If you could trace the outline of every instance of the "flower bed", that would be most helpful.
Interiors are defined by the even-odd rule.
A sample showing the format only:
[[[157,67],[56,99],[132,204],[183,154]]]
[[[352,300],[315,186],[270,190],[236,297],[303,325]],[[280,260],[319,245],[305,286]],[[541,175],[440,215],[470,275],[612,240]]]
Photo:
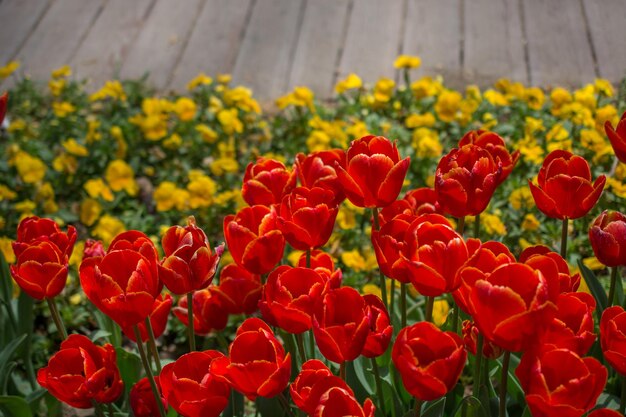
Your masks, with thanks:
[[[410,78],[420,60],[401,56],[396,62],[400,84],[384,78],[368,89],[354,73],[337,83],[334,103],[318,103],[307,87],[298,87],[275,102],[280,111],[265,115],[249,89],[230,86],[230,76],[198,76],[188,84],[189,95],[156,96],[143,81],[109,82],[90,95],[66,66],[53,72],[47,86],[23,78],[10,93],[0,180],[0,214],[4,232],[0,247],[10,268],[3,268],[3,333],[0,346],[0,409],[7,415],[58,415],[59,401],[100,414],[148,416],[169,412],[186,416],[227,415],[402,416],[407,415],[582,415],[595,407],[623,408],[623,308],[624,294],[617,267],[626,264],[624,216],[604,209],[619,209],[626,192],[624,154],[626,119],[619,119],[626,95],[602,79],[572,92],[558,87],[548,92],[503,79],[484,91],[470,85],[463,93],[446,88],[439,77]],[[0,70],[2,76],[15,69],[15,63]]]

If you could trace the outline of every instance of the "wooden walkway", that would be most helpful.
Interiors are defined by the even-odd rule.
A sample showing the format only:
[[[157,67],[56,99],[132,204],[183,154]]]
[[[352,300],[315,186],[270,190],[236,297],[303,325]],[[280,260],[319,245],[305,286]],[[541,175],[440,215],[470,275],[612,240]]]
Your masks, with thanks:
[[[393,61],[398,54],[420,55],[423,65],[414,76],[442,74],[453,87],[475,82],[484,87],[503,76],[529,84],[545,86],[558,85],[575,87],[601,76],[617,83],[626,73],[626,0],[0,0],[0,66],[15,58],[21,62],[20,72],[36,79],[47,79],[51,70],[66,64],[71,65],[77,78],[88,77],[94,90],[109,78],[139,77],[148,72],[156,88],[182,91],[189,80],[202,71],[209,75],[232,73],[235,82],[250,86],[261,100],[271,100],[299,85],[308,85],[321,97],[330,97],[337,80],[354,71],[369,83],[381,76],[394,77]],[[10,79],[2,87],[10,86]]]

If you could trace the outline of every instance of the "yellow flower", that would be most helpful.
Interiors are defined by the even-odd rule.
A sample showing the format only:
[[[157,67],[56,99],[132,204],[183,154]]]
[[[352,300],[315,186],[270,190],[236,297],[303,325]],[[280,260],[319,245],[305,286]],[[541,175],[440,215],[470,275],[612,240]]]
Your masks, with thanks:
[[[368,270],[367,259],[356,249],[349,251],[345,251],[341,254],[341,258],[342,262],[346,265],[346,267],[356,272]]]
[[[78,163],[77,159],[73,156],[67,153],[63,152],[52,161],[52,166],[55,171],[69,174],[73,174],[77,171],[78,167]]]
[[[225,109],[218,112],[217,116],[218,120],[222,126],[226,134],[231,135],[235,133],[242,133],[244,127],[242,122],[238,117],[238,113],[237,109]]]
[[[88,145],[101,139],[102,135],[98,130],[100,126],[100,121],[93,116],[89,115],[87,118],[88,130],[86,136],[85,141]]]
[[[449,315],[450,307],[448,301],[444,299],[436,299],[433,304],[433,308],[432,315],[433,322],[436,326],[440,327],[444,325],[447,319],[448,313]]]
[[[390,100],[394,90],[395,86],[395,82],[391,79],[383,77],[376,82],[374,89],[374,99],[377,104],[382,104],[386,103]]]
[[[606,79],[596,79],[594,83],[594,89],[596,93],[603,95],[607,97],[613,97],[614,93],[614,89],[610,81]]]
[[[560,87],[557,87],[552,90],[550,94],[550,98],[552,105],[551,113],[556,116],[559,116],[561,112],[561,108],[566,104],[571,103],[573,99],[571,93],[565,89]]]
[[[177,114],[181,121],[188,121],[192,120],[195,116],[197,109],[195,102],[191,99],[187,97],[181,97],[176,100],[174,107],[174,110]]]
[[[63,118],[72,113],[76,111],[76,110],[75,106],[68,102],[64,101],[60,102],[53,102],[52,104],[52,108],[55,115],[60,118]]]
[[[599,270],[604,269],[607,267],[599,261],[595,256],[591,256],[593,257],[587,257],[582,260],[584,265],[588,268],[592,270]]]
[[[529,231],[533,231],[537,230],[540,226],[540,223],[538,219],[531,213],[530,213],[525,216],[521,225],[522,230]]]
[[[80,221],[87,226],[92,226],[99,217],[102,211],[102,207],[98,201],[91,198],[87,198],[82,201],[80,205]]]
[[[615,127],[619,121],[619,116],[616,108],[613,104],[608,104],[597,109],[595,117],[596,128],[601,134],[605,134],[604,125],[608,120],[611,124],[611,125]]]
[[[172,197],[177,187],[175,183],[168,181],[164,181],[157,186],[153,193],[153,198],[156,203],[156,209],[158,212],[171,210],[175,206],[175,202]]]
[[[46,173],[46,166],[42,160],[23,151],[19,151],[14,158],[14,163],[19,175],[23,182],[32,184],[41,181],[44,177]]]
[[[574,101],[588,108],[588,109],[593,110],[596,108],[597,104],[594,85],[588,83],[585,87],[579,89],[574,92]]]
[[[16,258],[14,252],[12,248],[12,244],[13,240],[6,236],[2,236],[0,239],[0,251],[4,257],[5,261],[9,264],[12,264],[16,262]]]
[[[369,294],[378,296],[380,298],[382,295],[381,289],[378,285],[369,283],[370,284],[365,284],[362,288],[362,294],[365,295]]]
[[[231,201],[234,201],[237,208],[238,209],[248,205],[243,199],[241,194],[241,190],[230,190],[222,192],[216,195],[215,200],[215,204],[220,205],[224,205]]]
[[[93,236],[99,238],[103,243],[106,246],[112,241],[114,237],[126,230],[125,226],[118,218],[105,214],[99,220],[92,232]]]
[[[594,129],[581,129],[580,134],[580,142],[583,147],[591,150],[597,153],[602,152],[608,145],[603,136],[602,136]]]
[[[134,178],[134,171],[124,160],[116,159],[109,163],[105,171],[105,179],[112,190],[117,192],[118,191],[125,190],[130,196],[134,196],[137,192],[138,188]]]
[[[418,68],[421,64],[421,59],[417,56],[403,55],[399,55],[394,62],[394,66],[396,69],[405,68],[407,69],[412,68]]]
[[[307,149],[308,147],[309,152],[315,152],[330,149],[330,144],[331,140],[327,133],[321,130],[313,130],[310,134],[306,141]]]
[[[146,139],[153,141],[157,141],[166,136],[167,134],[167,124],[164,116],[159,113],[147,114],[149,115],[138,114],[130,118],[129,121],[134,124],[139,126]]]
[[[180,148],[183,142],[183,140],[181,136],[174,132],[171,136],[163,141],[163,146],[168,149],[174,150]]]
[[[252,98],[252,91],[248,88],[242,86],[238,86],[232,89],[226,89],[223,95],[223,99],[227,106],[232,106],[237,107],[245,112],[253,112],[259,114],[261,111],[260,106],[256,100]]]
[[[422,78],[413,82],[410,87],[416,99],[421,99],[427,97],[439,95],[443,90],[443,86],[440,78],[434,79],[431,77],[422,77]]]
[[[91,102],[103,100],[107,98],[111,98],[115,100],[126,101],[127,97],[122,85],[119,81],[116,80],[112,81],[106,81],[103,87],[88,97]]]
[[[337,93],[341,94],[348,90],[356,89],[360,89],[362,86],[362,81],[360,77],[354,73],[350,73],[346,78],[338,81],[335,87]]]
[[[483,94],[484,99],[494,106],[506,106],[510,104],[508,99],[505,95],[498,91],[490,89],[487,89]]]
[[[71,138],[62,142],[63,148],[69,153],[73,155],[82,157],[88,155],[88,151],[87,148],[79,144],[75,139]]]
[[[306,107],[313,111],[314,111],[314,93],[308,88],[303,86],[295,87],[293,91],[281,97],[276,100],[276,104],[279,109],[284,109],[289,106],[302,107]]]
[[[216,142],[218,138],[218,134],[215,131],[204,124],[199,124],[195,126],[195,130],[200,133],[202,138],[204,142],[211,144]]]
[[[88,195],[92,198],[101,198],[106,201],[113,201],[114,197],[111,190],[101,178],[87,180],[83,186]]]
[[[117,147],[114,156],[118,159],[124,159],[126,156],[128,146],[124,138],[123,132],[119,126],[112,126],[110,130],[110,134],[115,140]]]
[[[482,213],[480,217],[480,221],[486,232],[490,235],[496,234],[501,236],[506,235],[507,231],[505,225],[497,214]]]
[[[52,79],[54,80],[49,80],[48,85],[50,91],[53,96],[57,97],[61,95],[66,85],[66,80],[64,79]]]
[[[494,128],[497,124],[498,122],[495,116],[491,113],[488,112],[484,114],[482,118],[483,124],[480,129],[486,130],[490,130]]]
[[[530,136],[534,135],[535,133],[540,132],[545,130],[545,128],[543,124],[543,120],[537,118],[531,117],[526,117],[525,120],[525,124],[524,129],[526,134]]]
[[[292,251],[291,251],[287,257],[288,262],[291,266],[296,267],[298,264],[301,255],[305,253],[304,251],[294,250]]]
[[[213,79],[205,74],[201,73],[196,76],[196,77],[189,81],[189,82],[186,87],[189,91],[193,90],[197,87],[201,85],[210,85],[213,81]]]
[[[232,76],[229,74],[218,74],[217,77],[217,82],[224,85],[229,84],[232,80]]]
[[[189,204],[191,209],[195,209],[210,206],[213,202],[213,196],[217,190],[217,184],[209,177],[203,174],[201,171],[195,170],[189,173],[190,182],[187,186],[190,196]]]
[[[546,140],[549,142],[561,142],[567,140],[569,137],[569,132],[564,127],[561,123],[557,123],[546,133]]]
[[[524,101],[526,101],[530,109],[539,110],[542,108],[545,101],[545,96],[544,91],[537,87],[532,87],[524,90]]]
[[[482,97],[480,89],[477,85],[470,85],[468,86],[467,86],[465,91],[466,97],[467,99],[472,100],[478,103],[482,102]]]
[[[54,79],[56,79],[63,78],[71,76],[72,72],[71,67],[67,65],[65,65],[61,67],[52,71],[50,76]]]
[[[351,137],[355,139],[360,138],[369,134],[369,131],[365,122],[359,120],[355,120],[354,123],[346,128],[346,133]]]
[[[45,182],[38,186],[35,196],[35,202],[39,202],[47,200],[54,199],[55,195],[54,190],[51,183],[47,182]]]
[[[512,191],[510,195],[508,200],[510,205],[516,210],[529,209],[535,206],[534,200],[531,193],[529,188],[527,186],[523,186]]]
[[[30,200],[24,200],[22,201],[14,204],[14,209],[18,212],[24,214],[29,214],[33,213],[33,212],[36,207],[36,203]]]
[[[443,148],[439,140],[439,136],[437,131],[428,128],[422,127],[414,130],[412,137],[412,144],[418,158],[436,158],[440,157],[443,150]]]
[[[433,114],[429,112],[430,113],[418,114],[412,113],[406,118],[405,122],[405,126],[410,129],[414,128],[423,127],[433,127],[436,121]]]
[[[16,198],[17,194],[12,190],[8,187],[6,185],[0,184],[0,201],[7,200],[12,200]]]
[[[4,79],[8,77],[16,71],[20,66],[20,65],[19,61],[11,61],[4,66],[5,67],[0,67],[0,79]]]
[[[435,110],[440,120],[446,122],[450,122],[454,121],[456,115],[460,108],[460,105],[462,98],[461,94],[455,91],[451,91],[447,90],[440,94],[435,105]]]
[[[520,238],[518,241],[519,247],[520,245],[521,250],[527,249],[528,247],[536,245],[538,243],[532,243],[527,240],[523,238]]]
[[[234,158],[226,157],[222,157],[217,159],[212,162],[210,167],[211,171],[214,175],[220,176],[226,173],[235,173],[239,171],[239,166],[238,162]]]
[[[17,118],[13,120],[11,120],[11,122],[8,128],[8,132],[11,133],[24,130],[27,126],[25,121],[23,119]]]

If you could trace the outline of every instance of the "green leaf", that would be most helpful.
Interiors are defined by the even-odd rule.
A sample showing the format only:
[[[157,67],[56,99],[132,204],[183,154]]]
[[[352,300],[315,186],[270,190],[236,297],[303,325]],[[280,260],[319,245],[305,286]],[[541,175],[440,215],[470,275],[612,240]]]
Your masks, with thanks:
[[[24,398],[16,396],[0,396],[0,409],[4,410],[6,416],[32,417],[32,413],[29,405]]]
[[[429,402],[425,404],[422,414],[423,417],[443,417],[444,415],[446,400],[445,396],[437,400]]]
[[[97,340],[109,337],[111,334],[111,333],[105,330],[100,329],[100,330],[95,331],[90,337],[92,342],[96,342]]]
[[[124,383],[126,395],[130,390],[130,388],[140,379],[142,368],[141,358],[133,352],[130,352],[120,347],[116,348],[117,359],[117,363],[120,375]]]
[[[597,306],[596,311],[599,321],[601,317],[603,312],[607,307],[608,303],[608,299],[604,288],[599,281],[593,272],[588,268],[584,264],[580,258],[577,263],[583,277],[592,294],[596,301]]]
[[[10,362],[12,357],[15,352],[24,341],[26,339],[26,335],[23,335],[10,342],[0,353],[0,388],[6,387],[7,380],[10,374],[7,368],[11,367]]]
[[[375,380],[373,374],[371,370],[371,365],[367,363],[370,359],[361,356],[352,363],[356,377],[359,382],[367,393],[370,396],[375,394]],[[366,373],[365,368],[369,369]]]

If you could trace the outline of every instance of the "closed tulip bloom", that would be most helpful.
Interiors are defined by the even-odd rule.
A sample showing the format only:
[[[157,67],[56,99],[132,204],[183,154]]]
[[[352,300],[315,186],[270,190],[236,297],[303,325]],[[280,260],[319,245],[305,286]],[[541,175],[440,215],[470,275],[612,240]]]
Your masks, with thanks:
[[[396,200],[401,190],[410,162],[410,158],[401,159],[396,144],[381,136],[365,136],[352,142],[347,152],[346,167],[342,167],[339,163],[335,163],[338,177],[348,199],[352,203],[358,207],[384,207]]]
[[[433,188],[423,187],[407,191],[404,200],[408,201],[411,205],[415,214],[417,215],[433,213],[441,214],[442,212],[439,204],[437,200],[437,193]]]
[[[159,295],[154,301],[151,313],[148,315],[153,331],[155,339],[156,338],[160,337],[165,331],[173,301],[171,295],[167,294]],[[137,324],[141,335],[142,342],[146,342],[149,338],[149,334],[144,321]],[[134,332],[134,328],[122,328],[125,335],[134,342],[136,342],[136,338]]]
[[[237,391],[245,395],[249,400],[253,401],[259,396],[267,398],[272,398],[284,390],[289,383],[291,371],[291,354],[286,354],[283,346],[276,338],[269,326],[259,318],[249,318],[243,322],[236,332],[236,336],[229,348],[229,357],[220,358],[213,363],[211,371],[226,381]]]
[[[5,92],[0,96],[0,123],[1,125],[3,121],[6,114],[6,112],[8,104],[8,94],[9,93]]]
[[[289,172],[286,168],[283,163],[275,160],[261,157],[254,163],[249,163],[247,167],[244,175],[242,191],[242,197],[250,206],[257,205],[263,205],[268,206],[281,203],[283,197],[292,191],[296,184],[296,170]]]
[[[616,156],[622,163],[626,163],[626,111],[622,116],[614,130],[610,122],[611,121],[606,121],[604,126],[606,134],[610,142]]]
[[[592,184],[590,167],[585,159],[564,150],[555,150],[546,156],[538,175],[538,185],[533,184],[529,179],[529,186],[538,209],[549,217],[562,220],[566,218],[571,219],[577,219],[587,214],[599,199],[607,178],[602,174]]]
[[[296,406],[301,410],[310,415],[314,413],[320,401],[321,396],[327,392],[330,388],[339,387],[354,395],[350,387],[340,378],[332,374],[323,362],[314,359],[303,363],[301,371],[290,386],[290,396]]]
[[[600,262],[605,265],[611,267],[626,265],[626,216],[620,212],[605,210],[594,220],[589,230],[589,239],[595,255]]]
[[[375,417],[375,407],[369,398],[366,399],[362,407],[351,392],[345,388],[337,387],[332,387],[321,396],[318,404],[314,412],[311,416],[316,417],[343,417],[347,416],[354,417]]]
[[[222,269],[220,273],[220,282],[218,286],[211,286],[211,294],[220,299],[222,305],[228,314],[244,314],[249,315],[258,310],[258,303],[261,297],[262,291],[261,277],[259,275],[250,273],[245,269],[235,264],[229,264]]]
[[[329,290],[316,306],[313,323],[314,336],[321,353],[328,360],[337,363],[354,360],[361,354],[370,330],[370,322],[365,301],[361,295],[354,289],[350,287],[343,287]]]
[[[516,352],[525,350],[532,346],[534,340],[544,332],[555,313],[556,307],[549,299],[548,285],[542,273],[526,265],[517,263],[511,263],[500,266],[490,274],[476,281],[470,293],[468,307],[480,331],[487,339],[505,350]]]
[[[260,205],[242,208],[236,215],[229,215],[224,218],[224,234],[227,246],[235,262],[253,274],[264,274],[270,272],[282,258],[285,242],[283,234],[277,229],[276,222],[277,214],[275,209]]]
[[[507,151],[504,138],[493,132],[480,129],[478,130],[467,132],[459,142],[458,146],[461,147],[467,144],[473,144],[487,150],[492,156],[497,165],[502,166],[502,173],[499,179],[499,184],[503,182],[510,174],[518,161],[520,156],[519,150],[512,153],[512,154]]]
[[[407,283],[411,282],[411,275],[406,268],[402,268],[404,260],[400,253],[406,252],[407,248],[406,240],[409,227],[416,217],[410,214],[400,214],[389,221],[383,224],[379,231],[373,230],[371,234],[371,238],[380,270],[385,276],[395,279],[403,283]]]
[[[214,330],[221,331],[226,327],[228,320],[228,310],[224,305],[221,298],[213,292],[214,285],[207,289],[194,292],[192,297],[193,307],[192,311],[194,324],[194,332],[199,335],[206,335]],[[186,326],[188,326],[188,306],[187,297],[181,297],[178,302],[178,306],[173,309],[174,315]]]
[[[312,325],[312,317],[315,305],[321,297],[326,288],[326,280],[314,270],[300,267],[294,268],[284,265],[277,268],[269,274],[268,278],[263,290],[263,295],[259,305],[263,317],[269,323],[293,334],[299,334],[311,329]]]
[[[412,396],[424,401],[430,401],[441,397],[451,390],[458,380],[465,364],[467,356],[462,340],[456,333],[440,331],[434,324],[427,322],[419,322],[401,330],[397,337],[392,350],[392,360],[401,377],[405,388]]]
[[[474,322],[467,320],[462,322],[462,331],[463,341],[468,352],[469,352],[476,356],[477,348],[478,336],[480,333]],[[484,339],[483,344],[482,355],[487,358],[492,359],[496,359],[502,355],[503,349],[492,343]]]
[[[335,269],[334,261],[330,254],[320,250],[311,251],[310,268],[314,270],[328,282],[329,288],[338,288],[341,286],[342,278],[342,272],[340,268]],[[306,253],[303,253],[299,258],[297,266],[300,267],[307,267]]]
[[[73,334],[61,343],[60,350],[49,359],[48,365],[37,372],[37,382],[59,400],[75,408],[92,408],[94,400],[99,403],[110,403],[118,399],[123,389],[123,383],[116,362],[116,353],[112,345],[97,346],[85,336]]]
[[[573,351],[566,349],[556,349],[536,353],[528,353],[523,355],[520,363],[515,372],[526,395],[526,401],[532,415],[538,417],[579,417],[595,406],[598,398],[605,386],[607,379],[607,370],[597,359],[590,357],[582,358]]]
[[[296,154],[296,164],[297,174],[301,185],[308,188],[319,187],[329,190],[333,193],[334,203],[337,205],[345,199],[345,195],[342,187],[338,179],[335,167],[335,162],[344,168],[346,164],[346,154],[344,150],[340,149],[332,149],[312,153],[308,155],[301,153]]]
[[[159,415],[159,409],[152,391],[148,378],[144,377],[135,384],[131,389],[129,395],[129,401],[134,417],[151,417]],[[163,396],[159,380],[159,376],[154,377],[158,390],[161,395],[161,400],[165,410],[168,411],[168,405],[167,401]]]
[[[36,216],[31,216],[23,219],[18,225],[16,241],[12,245],[16,258],[19,258],[20,254],[31,245],[43,241],[50,242],[56,246],[62,257],[64,256],[71,257],[77,236],[76,229],[71,225],[67,227],[67,232],[62,232],[57,224],[54,220],[47,218],[40,218]]]
[[[173,362],[163,367],[160,377],[160,382],[163,396],[176,412],[185,417],[218,417],[228,404],[230,393],[230,388],[227,383],[214,376],[211,370],[212,364],[224,358],[223,354],[213,349],[201,352],[193,352],[183,355]]]
[[[173,294],[182,295],[197,290],[206,288],[211,282],[215,274],[223,249],[223,245],[216,248],[213,254],[203,229],[196,226],[193,216],[188,219],[187,227],[175,226],[170,227],[163,236],[162,244],[165,255],[162,264],[163,268],[160,277],[164,284]]]
[[[68,272],[68,259],[63,253],[58,250],[57,246],[48,241],[40,241],[32,243],[27,247],[21,251],[16,264],[10,266],[10,271],[12,276],[23,291],[33,298],[40,300],[47,298],[52,298],[59,294],[64,288],[67,280]]]
[[[455,217],[475,216],[483,212],[489,203],[497,186],[501,182],[502,174],[502,166],[496,162],[490,152],[483,148],[473,144],[469,144],[453,149],[439,161],[435,175],[435,190],[442,211]]]
[[[333,230],[338,209],[334,201],[334,194],[330,191],[318,187],[312,188],[299,187],[283,198],[276,224],[287,241],[293,248],[306,251],[318,248],[326,244]]]
[[[600,323],[600,341],[604,357],[614,370],[621,375],[626,375],[626,313],[622,307],[618,306],[614,306],[605,310],[602,315]]]
[[[388,312],[382,301],[378,296],[371,294],[367,294],[363,296],[368,309],[370,328],[365,344],[363,348],[362,355],[369,358],[374,358],[380,356],[385,353],[391,340],[393,333],[393,329]]]
[[[554,302],[558,293],[576,292],[579,286],[581,278],[579,272],[571,276],[569,266],[562,256],[543,245],[536,245],[526,248],[520,255],[519,262],[527,264],[533,268],[542,272],[550,287],[550,297]]]
[[[556,315],[552,320],[547,331],[542,338],[538,340],[538,344],[546,345],[550,345],[556,348],[563,348],[568,349],[576,353],[580,356],[586,355],[595,341],[594,324],[593,313],[596,307],[595,299],[591,295],[581,292],[574,292],[570,293],[564,293],[559,295],[556,304],[557,308]]]

